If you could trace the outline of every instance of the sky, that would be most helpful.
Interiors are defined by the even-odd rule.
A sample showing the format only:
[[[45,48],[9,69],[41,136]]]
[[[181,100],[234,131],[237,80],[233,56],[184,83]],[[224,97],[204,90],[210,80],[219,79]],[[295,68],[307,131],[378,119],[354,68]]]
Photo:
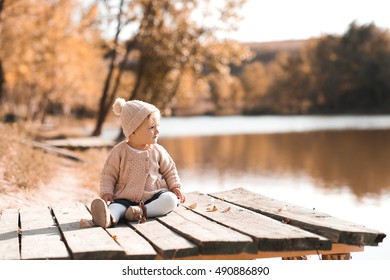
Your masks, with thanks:
[[[245,18],[239,23],[240,29],[227,37],[243,42],[260,42],[307,39],[313,37],[318,37],[325,34],[342,35],[347,31],[350,23],[354,21],[360,25],[373,23],[378,27],[384,29],[390,29],[390,1],[386,0],[329,0],[325,1],[307,0],[247,0],[247,2],[242,8],[240,14]]]

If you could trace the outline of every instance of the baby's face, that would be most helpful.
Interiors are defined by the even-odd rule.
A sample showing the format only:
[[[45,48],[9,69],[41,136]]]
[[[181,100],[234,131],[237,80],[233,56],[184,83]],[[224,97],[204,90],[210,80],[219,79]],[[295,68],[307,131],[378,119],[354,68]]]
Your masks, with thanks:
[[[137,143],[139,145],[143,145],[147,146],[148,145],[157,143],[159,133],[160,115],[157,113],[152,113],[150,116],[145,119],[137,129],[134,134],[134,139]]]

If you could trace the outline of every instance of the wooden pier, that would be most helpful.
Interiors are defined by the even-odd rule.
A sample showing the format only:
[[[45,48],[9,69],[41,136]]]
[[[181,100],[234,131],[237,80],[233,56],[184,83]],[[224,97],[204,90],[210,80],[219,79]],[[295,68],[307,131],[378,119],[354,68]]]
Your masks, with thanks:
[[[0,259],[249,259],[268,258],[299,259],[309,255],[316,255],[320,259],[349,259],[351,253],[363,251],[365,246],[378,246],[387,235],[382,232],[359,225],[316,211],[266,197],[241,188],[209,194],[203,194],[195,192],[187,194],[187,201],[170,214],[156,219],[150,219],[145,223],[119,223],[117,227],[105,229],[98,227],[85,226],[85,222],[91,221],[89,206],[78,203],[67,205],[53,205],[41,208],[11,209],[4,210],[0,216]]]
[[[91,148],[105,148],[114,146],[117,143],[113,140],[110,140],[104,139],[100,137],[83,137],[79,138],[72,138],[58,139],[46,140],[45,143],[52,146],[59,148],[64,148],[76,150],[81,150]]]

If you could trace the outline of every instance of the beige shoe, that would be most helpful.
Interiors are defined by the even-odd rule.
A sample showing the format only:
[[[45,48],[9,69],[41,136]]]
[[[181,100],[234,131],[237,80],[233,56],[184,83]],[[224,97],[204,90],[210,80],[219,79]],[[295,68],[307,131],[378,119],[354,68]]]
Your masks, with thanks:
[[[107,228],[111,226],[112,225],[110,211],[108,210],[107,203],[102,199],[99,198],[94,200],[91,204],[91,208],[92,220],[95,225],[103,228]]]
[[[138,221],[139,223],[143,223],[146,222],[146,215],[147,217],[146,208],[141,200],[139,206],[130,206],[125,213],[125,218],[126,220],[131,222]]]

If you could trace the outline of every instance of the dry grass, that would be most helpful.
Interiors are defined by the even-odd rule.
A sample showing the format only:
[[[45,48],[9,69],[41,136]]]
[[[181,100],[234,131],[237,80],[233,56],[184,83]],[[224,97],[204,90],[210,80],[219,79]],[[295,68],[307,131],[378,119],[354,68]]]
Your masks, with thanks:
[[[49,182],[54,172],[53,163],[55,160],[55,156],[47,154],[40,150],[36,150],[31,146],[23,143],[22,140],[28,138],[26,131],[23,124],[14,124],[12,125],[0,124],[0,176],[10,184],[16,187],[24,189],[31,188],[35,188],[42,184]]]
[[[86,161],[84,162],[79,162],[67,159],[23,143],[22,139],[34,139],[36,134],[31,132],[31,125],[29,133],[25,128],[26,125],[22,123],[10,125],[0,124],[0,214],[2,209],[17,208],[23,206],[31,206],[52,203],[58,203],[74,201],[88,203],[98,195],[99,189],[100,174],[109,149],[90,149],[83,151],[73,151]]]
[[[31,134],[25,128],[25,124],[0,124],[0,176],[9,184],[22,189],[32,189],[37,187],[41,184],[46,184],[56,175],[56,171],[62,166],[66,165],[68,172],[73,176],[78,178],[82,186],[97,191],[100,178],[100,173],[107,155],[108,149],[89,149],[85,151],[76,151],[75,153],[85,160],[85,162],[73,162],[69,160],[63,160],[52,154],[47,153],[42,150],[34,148],[30,145],[24,144],[22,140],[30,138]],[[1,192],[1,183],[0,185],[0,194]]]

